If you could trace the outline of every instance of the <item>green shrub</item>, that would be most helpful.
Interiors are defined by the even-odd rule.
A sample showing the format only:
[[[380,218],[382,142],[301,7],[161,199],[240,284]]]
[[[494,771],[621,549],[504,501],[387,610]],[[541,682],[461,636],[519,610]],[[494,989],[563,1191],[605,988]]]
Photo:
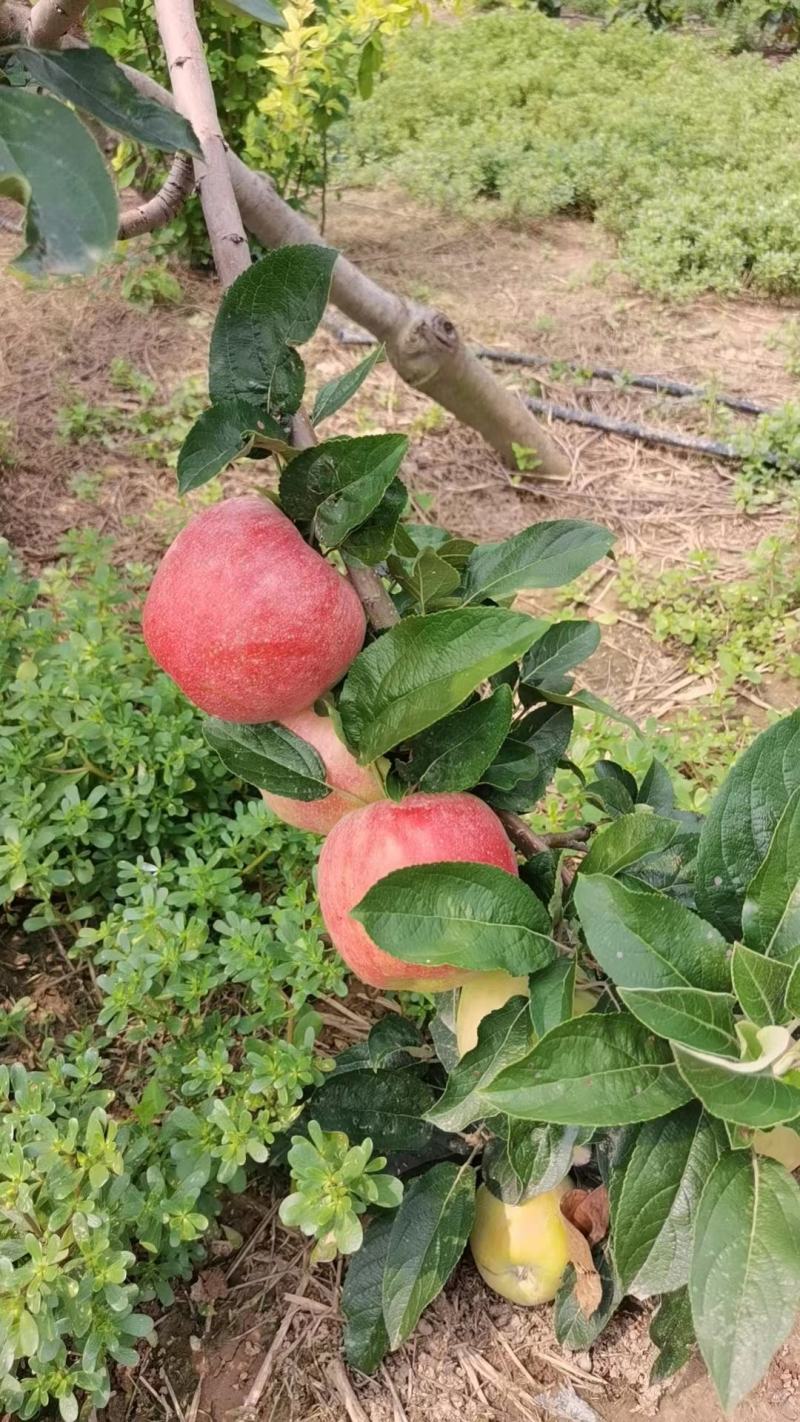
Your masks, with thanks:
[[[342,992],[342,967],[324,948],[311,879],[316,851],[308,837],[275,822],[259,798],[243,797],[199,732],[200,716],[153,664],[136,631],[134,614],[148,570],[119,574],[108,561],[108,544],[90,532],[68,537],[65,561],[35,582],[24,575],[0,542],[0,675],[5,691],[0,740],[0,903],[30,931],[52,932],[89,975],[90,997],[75,1005],[86,1024],[56,1043],[28,998],[0,1016],[0,1048],[26,1060],[0,1069],[0,1408],[32,1418],[53,1398],[66,1422],[77,1416],[76,1387],[101,1407],[109,1394],[108,1363],[136,1363],[136,1342],[153,1331],[142,1304],[172,1299],[170,1281],[190,1275],[225,1188],[243,1189],[248,1167],[265,1160],[274,1135],[293,1121],[305,1088],[321,1081],[326,1061],[314,1052],[320,1019],[307,1003],[313,995]]]
[[[666,295],[689,295],[709,288],[731,293],[747,285],[777,296],[800,290],[800,199],[790,136],[800,97],[800,65],[797,60],[773,69],[754,56],[722,58],[700,40],[619,24],[608,30],[555,24],[536,13],[499,13],[400,37],[392,53],[389,73],[368,106],[356,109],[350,141],[351,165],[370,181],[385,175],[399,181],[418,197],[473,214],[528,221],[561,211],[595,217],[619,237],[623,263],[644,287]]]

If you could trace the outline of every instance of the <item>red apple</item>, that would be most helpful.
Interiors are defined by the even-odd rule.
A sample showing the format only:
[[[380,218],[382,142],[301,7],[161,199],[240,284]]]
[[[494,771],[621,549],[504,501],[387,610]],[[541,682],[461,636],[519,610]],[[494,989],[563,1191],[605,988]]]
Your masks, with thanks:
[[[306,708],[340,680],[362,645],[366,623],[360,602],[350,583],[305,542],[293,524],[267,498],[243,497],[224,501],[199,513],[175,539],[161,562],[147,596],[143,616],[143,637],[154,658],[199,708],[224,720],[249,724],[278,720]]]
[[[326,835],[345,814],[384,797],[384,788],[375,766],[360,766],[337,734],[331,717],[318,715],[310,708],[291,716],[282,718],[282,724],[314,747],[325,765],[328,784],[335,787],[331,795],[312,801],[303,801],[262,791],[263,800],[285,823],[321,835]]]
[[[465,982],[473,975],[466,970],[448,966],[425,966],[405,963],[380,950],[350,913],[372,885],[393,871],[408,866],[447,861],[473,862],[494,865],[512,874],[518,873],[515,853],[498,818],[484,802],[469,794],[421,794],[413,794],[398,803],[384,799],[347,815],[335,826],[324,844],[319,862],[318,891],[322,915],[335,947],[353,972],[366,983],[379,988],[442,991]]]

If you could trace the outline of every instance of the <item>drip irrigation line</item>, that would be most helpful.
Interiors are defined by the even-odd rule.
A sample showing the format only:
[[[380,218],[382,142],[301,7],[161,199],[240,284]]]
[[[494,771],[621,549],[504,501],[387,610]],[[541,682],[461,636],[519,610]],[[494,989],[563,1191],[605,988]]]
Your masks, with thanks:
[[[652,429],[633,422],[617,420],[574,407],[570,407],[528,396],[522,396],[523,401],[533,412],[593,429],[652,444],[661,445],[701,454],[713,458],[740,462],[743,455],[731,445],[671,432]]]
[[[774,413],[774,408],[748,398],[725,394],[658,375],[636,374],[614,367],[590,365],[580,361],[561,360],[551,356],[478,345],[471,347],[472,353],[481,359],[516,367],[538,369],[553,367],[564,369],[573,374],[586,375],[622,386],[633,387],[682,399],[693,398],[723,405],[737,412],[756,416]],[[376,342],[373,336],[334,325],[330,327],[341,345],[359,347],[374,346]]]

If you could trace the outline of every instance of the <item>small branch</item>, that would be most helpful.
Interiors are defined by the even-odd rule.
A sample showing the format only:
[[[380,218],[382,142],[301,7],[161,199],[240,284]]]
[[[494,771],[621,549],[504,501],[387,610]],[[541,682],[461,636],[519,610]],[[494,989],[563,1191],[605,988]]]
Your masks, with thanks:
[[[31,11],[26,27],[25,34],[26,41],[29,45],[41,48],[57,48],[61,39],[81,18],[88,6],[90,0],[38,0]]]
[[[203,160],[194,160],[194,170],[217,272],[223,287],[229,287],[250,265],[250,253],[228,166],[227,146],[222,136],[202,39],[197,25],[193,0],[155,0],[155,14],[167,60],[176,107],[192,125],[202,149]]]
[[[121,213],[118,235],[119,240],[129,240],[134,237],[157,230],[175,217],[183,203],[194,189],[194,168],[191,158],[178,153],[173,160],[170,170],[160,190],[152,197],[136,207]]]
[[[513,812],[499,810],[495,812],[503,824],[515,848],[527,858],[539,853],[564,849],[582,852],[593,831],[593,826],[581,826],[569,831],[538,834],[532,830],[525,820]]]

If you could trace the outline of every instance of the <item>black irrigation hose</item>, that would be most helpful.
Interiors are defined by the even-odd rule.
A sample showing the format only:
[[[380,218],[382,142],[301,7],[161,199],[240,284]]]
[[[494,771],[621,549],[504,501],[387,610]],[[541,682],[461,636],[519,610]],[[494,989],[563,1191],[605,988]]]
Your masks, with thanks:
[[[697,453],[714,458],[740,462],[742,455],[731,445],[700,439],[685,435],[652,429],[632,422],[616,420],[575,407],[564,406],[529,396],[522,396],[523,403],[535,413],[597,430],[648,443],[667,446]]]
[[[583,374],[623,386],[630,386],[679,398],[695,398],[715,402],[740,413],[757,415],[773,413],[774,409],[747,398],[717,393],[707,389],[660,376],[630,374],[624,370],[611,367],[588,365],[579,361],[563,361],[550,356],[508,350],[480,345],[470,348],[479,358],[518,367],[541,369],[549,367],[560,367],[575,374]],[[340,344],[351,346],[374,346],[376,342],[373,337],[364,333],[331,327]]]

